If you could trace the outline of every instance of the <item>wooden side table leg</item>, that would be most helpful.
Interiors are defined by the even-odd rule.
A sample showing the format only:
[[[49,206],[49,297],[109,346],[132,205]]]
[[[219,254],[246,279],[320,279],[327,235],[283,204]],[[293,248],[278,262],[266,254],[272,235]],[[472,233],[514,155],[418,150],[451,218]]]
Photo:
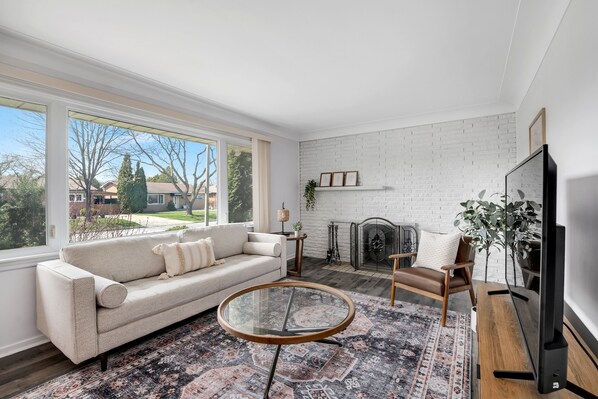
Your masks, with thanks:
[[[295,240],[296,242],[294,268],[293,270],[289,270],[288,269],[287,274],[293,276],[301,276],[302,261],[303,253],[303,244],[304,238],[299,238]]]
[[[304,241],[305,240],[301,239],[297,241],[296,252],[296,264],[297,276],[301,276],[302,263],[303,251],[303,247]]]

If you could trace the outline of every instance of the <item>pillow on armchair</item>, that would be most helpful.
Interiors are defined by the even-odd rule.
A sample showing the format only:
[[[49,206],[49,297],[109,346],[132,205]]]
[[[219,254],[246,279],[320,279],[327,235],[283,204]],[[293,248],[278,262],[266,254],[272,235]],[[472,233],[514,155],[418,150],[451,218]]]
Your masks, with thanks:
[[[446,234],[433,233],[422,230],[416,260],[412,267],[422,267],[444,272],[440,267],[447,265],[454,264],[457,254],[461,237],[461,232]]]

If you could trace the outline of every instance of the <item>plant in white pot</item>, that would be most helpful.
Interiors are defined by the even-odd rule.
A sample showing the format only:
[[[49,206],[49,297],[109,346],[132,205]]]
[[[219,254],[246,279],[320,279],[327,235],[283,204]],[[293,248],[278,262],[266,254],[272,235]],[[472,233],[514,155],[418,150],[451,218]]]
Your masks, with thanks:
[[[466,235],[472,237],[472,245],[480,252],[485,251],[485,276],[484,281],[487,282],[488,262],[491,253],[493,249],[499,249],[505,245],[502,236],[505,224],[504,219],[504,208],[499,204],[490,201],[484,200],[486,189],[479,193],[478,198],[465,201],[460,204],[464,209],[457,214],[454,224],[457,227]]]
[[[292,227],[294,231],[294,236],[296,237],[300,237],[302,233],[303,226],[301,222],[302,221],[298,221],[294,223],[293,223]]]

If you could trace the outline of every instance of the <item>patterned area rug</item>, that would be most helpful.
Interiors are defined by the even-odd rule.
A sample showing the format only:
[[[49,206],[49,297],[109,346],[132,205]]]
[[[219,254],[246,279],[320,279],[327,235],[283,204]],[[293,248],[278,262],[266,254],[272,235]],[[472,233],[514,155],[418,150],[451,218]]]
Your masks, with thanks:
[[[388,300],[349,292],[354,301],[357,311],[355,320],[344,332],[335,336],[343,346],[314,343],[283,346],[269,398],[326,399],[357,398],[470,398],[470,341],[469,316],[449,311],[445,328],[439,325],[440,309],[400,302],[393,308],[388,306]],[[122,351],[116,351],[109,356],[108,372],[101,373],[98,361],[57,378],[21,394],[21,398],[262,398],[275,347],[252,343],[232,337],[218,325],[215,309],[202,314],[188,323]]]
[[[349,263],[344,262],[339,265],[335,264],[331,264],[323,266],[322,265],[322,269],[335,271],[340,272],[372,277],[382,278],[386,279],[391,280],[392,278],[391,270],[384,272],[366,269],[355,270]]]

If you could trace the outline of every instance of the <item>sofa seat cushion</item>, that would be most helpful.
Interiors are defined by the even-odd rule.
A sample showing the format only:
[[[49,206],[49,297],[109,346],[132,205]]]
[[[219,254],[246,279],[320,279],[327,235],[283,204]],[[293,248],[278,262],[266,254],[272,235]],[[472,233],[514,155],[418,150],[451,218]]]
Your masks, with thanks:
[[[181,275],[165,280],[159,280],[155,277],[125,283],[128,293],[127,298],[121,306],[112,309],[104,308],[97,308],[97,324],[99,333],[103,333],[158,313],[170,310],[176,311],[176,307],[201,298],[249,280],[263,275],[280,268],[280,258],[251,255],[240,255],[227,258],[224,264],[210,267]]]
[[[441,272],[426,268],[420,267],[422,268],[405,268],[397,270],[394,274],[395,282],[399,283],[443,296],[444,294],[444,284],[446,272]],[[449,283],[450,288],[461,286],[466,284],[465,279],[459,275],[450,278]]]
[[[225,264],[209,268],[214,270],[214,275],[220,280],[220,291],[242,283],[254,278],[261,276],[276,270],[280,270],[281,258],[256,255],[242,254],[240,255],[232,256],[225,259]]]
[[[60,252],[60,259],[67,263],[71,264],[96,275],[118,282],[122,283],[159,275],[166,271],[163,257],[152,252],[152,248],[159,244],[164,243],[168,244],[178,242],[178,233],[160,233],[159,234],[145,235],[84,242],[72,244],[63,248]]]

